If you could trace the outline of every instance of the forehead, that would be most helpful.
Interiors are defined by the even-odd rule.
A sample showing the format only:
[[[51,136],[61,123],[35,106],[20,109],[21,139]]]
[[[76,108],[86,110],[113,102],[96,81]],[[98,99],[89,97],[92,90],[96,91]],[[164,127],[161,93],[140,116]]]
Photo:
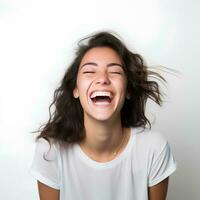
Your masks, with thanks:
[[[113,62],[113,61],[121,63],[121,61],[120,57],[116,51],[109,47],[95,47],[91,49],[86,52],[81,61],[81,64],[84,64],[84,62],[89,61],[109,62]]]

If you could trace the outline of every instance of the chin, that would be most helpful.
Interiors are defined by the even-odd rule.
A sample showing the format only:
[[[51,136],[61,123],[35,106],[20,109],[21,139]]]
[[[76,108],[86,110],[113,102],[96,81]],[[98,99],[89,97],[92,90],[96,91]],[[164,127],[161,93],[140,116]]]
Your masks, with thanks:
[[[112,113],[109,114],[101,113],[96,114],[98,113],[91,115],[89,115],[89,118],[93,118],[91,119],[101,122],[108,122],[112,121],[113,123],[114,119],[117,119],[118,117]]]

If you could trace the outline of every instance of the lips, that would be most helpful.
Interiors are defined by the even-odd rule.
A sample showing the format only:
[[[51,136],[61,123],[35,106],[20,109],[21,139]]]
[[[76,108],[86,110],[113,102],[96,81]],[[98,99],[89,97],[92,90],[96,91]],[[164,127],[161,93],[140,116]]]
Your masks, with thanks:
[[[94,90],[96,91],[92,91],[89,96],[91,101],[95,104],[98,105],[107,105],[111,103],[114,97],[114,96],[113,92],[106,90]]]

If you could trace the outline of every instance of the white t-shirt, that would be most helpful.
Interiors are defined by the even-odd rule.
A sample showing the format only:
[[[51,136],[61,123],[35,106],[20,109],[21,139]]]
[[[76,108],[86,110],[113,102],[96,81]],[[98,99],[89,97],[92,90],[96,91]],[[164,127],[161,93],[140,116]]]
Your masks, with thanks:
[[[148,130],[144,130],[140,128],[132,128],[130,137],[128,143],[123,151],[113,160],[104,163],[95,161],[85,154],[78,144],[66,144],[56,141],[51,140],[52,144],[51,150],[47,141],[43,139],[40,139],[36,146],[35,154],[30,171],[35,178],[41,182],[53,188],[60,190],[60,199],[63,200],[140,200],[148,200],[148,188],[160,182],[173,173],[176,169],[176,163],[171,152],[169,145],[166,139],[158,133]],[[44,157],[48,160],[47,162]]]

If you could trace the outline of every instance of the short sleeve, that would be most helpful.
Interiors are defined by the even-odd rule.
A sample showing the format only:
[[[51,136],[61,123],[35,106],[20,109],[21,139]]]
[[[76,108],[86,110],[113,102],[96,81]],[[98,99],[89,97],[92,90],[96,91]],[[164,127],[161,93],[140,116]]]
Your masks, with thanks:
[[[166,142],[164,147],[158,155],[154,154],[152,161],[151,168],[149,174],[148,186],[150,187],[155,185],[162,181],[173,173],[176,169],[176,163],[174,159],[174,157],[172,153],[169,145],[168,142]]]
[[[57,156],[58,157],[56,149],[53,143],[50,147],[50,144],[44,139],[42,138],[37,141],[35,149],[35,152],[30,170],[31,175],[37,180],[55,189],[59,189],[60,188],[59,183],[59,179],[58,160]]]

